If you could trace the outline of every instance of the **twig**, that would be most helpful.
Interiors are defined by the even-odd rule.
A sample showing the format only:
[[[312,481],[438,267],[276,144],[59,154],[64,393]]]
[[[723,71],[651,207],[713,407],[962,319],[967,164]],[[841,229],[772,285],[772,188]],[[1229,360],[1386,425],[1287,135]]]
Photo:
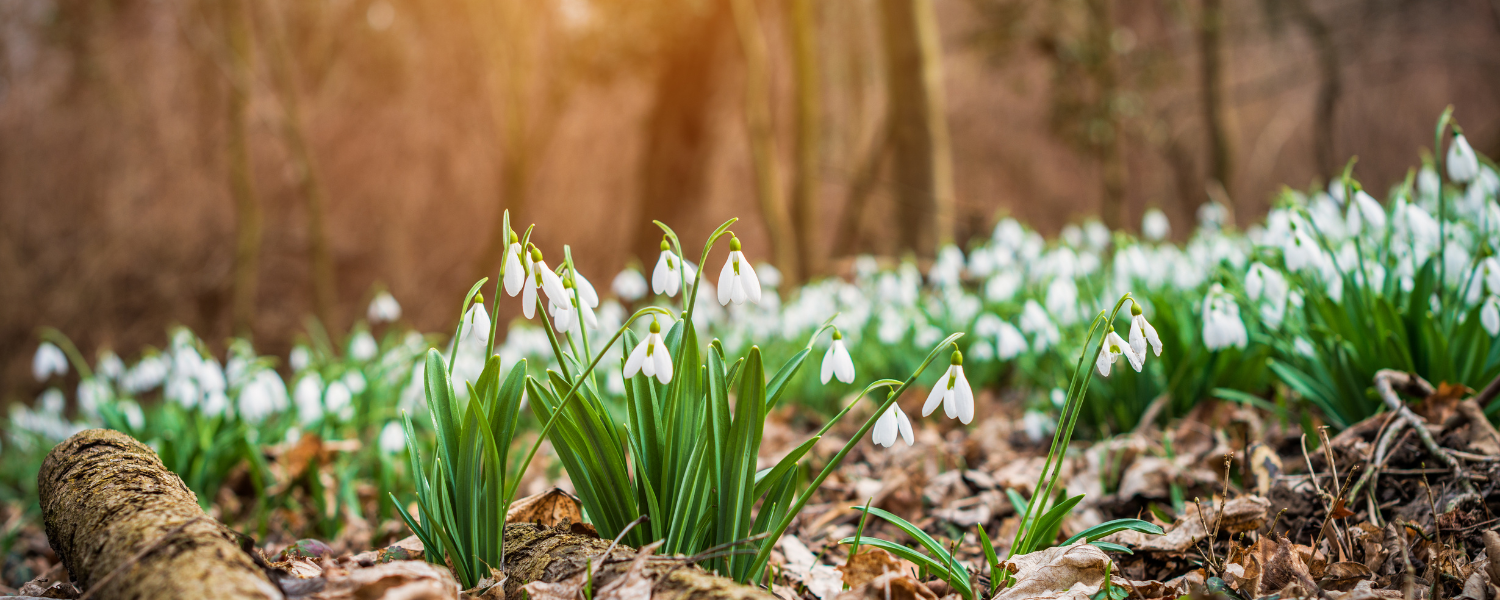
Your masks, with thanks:
[[[1430,454],[1434,455],[1450,469],[1467,492],[1474,492],[1460,462],[1437,444],[1422,419],[1413,412],[1397,397],[1395,386],[1401,386],[1403,390],[1412,395],[1430,396],[1433,392],[1431,384],[1414,375],[1390,369],[1384,369],[1377,372],[1374,378],[1375,387],[1390,410],[1398,415],[1417,432],[1419,438]]]
[[[1500,376],[1497,376],[1476,395],[1473,399],[1477,405],[1483,408],[1491,401],[1500,395]]]
[[[150,544],[118,565],[81,595],[76,600],[88,600],[94,593],[103,588],[129,567],[137,563],[153,552],[161,548],[171,538],[181,533],[190,525],[202,520],[207,520],[206,515],[198,515],[180,524],[157,538]]]

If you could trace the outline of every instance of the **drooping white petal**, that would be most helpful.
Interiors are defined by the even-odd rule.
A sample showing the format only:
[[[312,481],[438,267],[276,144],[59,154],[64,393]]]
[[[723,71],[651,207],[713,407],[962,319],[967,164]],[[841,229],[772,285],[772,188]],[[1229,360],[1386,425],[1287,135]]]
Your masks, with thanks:
[[[669,384],[673,376],[673,367],[671,358],[659,334],[651,334],[652,342],[655,349],[652,354],[652,358],[655,363],[655,374],[659,382],[664,385]]]
[[[731,252],[730,256],[722,269],[716,284],[717,288],[717,299],[721,306],[727,306],[731,300],[735,281],[735,273],[733,267],[735,253]]]
[[[898,427],[897,420],[893,411],[888,411],[880,416],[872,430],[872,440],[877,446],[889,447],[893,445],[898,433]]]
[[[1109,376],[1112,365],[1117,357],[1109,351],[1106,340],[1104,348],[1099,353],[1096,363],[1096,367],[1101,375],[1106,377]]]
[[[749,262],[745,260],[741,252],[734,252],[740,262],[740,272],[739,277],[740,283],[743,287],[747,298],[752,303],[759,304],[762,297],[761,285],[754,269]]]
[[[523,316],[528,319],[534,318],[536,306],[538,302],[537,294],[536,275],[527,276],[522,299]]]
[[[745,280],[743,276],[739,275],[734,275],[732,280],[731,297],[731,301],[736,305],[742,305],[748,299],[748,294],[745,285]]]
[[[893,409],[897,416],[897,423],[900,434],[903,439],[908,446],[914,445],[914,437],[910,421],[904,411],[900,410],[899,405],[893,405]]]
[[[592,307],[585,305],[580,309],[582,314],[585,326],[591,329],[599,329],[599,323],[595,312]]]
[[[578,293],[579,299],[593,308],[598,308],[600,300],[596,290],[592,284],[580,273],[575,270],[573,274],[575,283]]]
[[[652,273],[652,290],[656,295],[665,294],[669,296],[675,295],[675,291],[670,291],[669,282],[675,279],[677,274],[675,269],[669,267],[671,251],[662,251]]]
[[[825,354],[821,366],[821,372],[820,377],[823,384],[829,383],[834,373],[834,364],[836,356],[836,346],[831,345]]]
[[[640,342],[631,353],[624,364],[623,374],[625,378],[633,377],[641,371],[646,358],[647,349],[649,345],[649,338]]]
[[[522,249],[519,243],[512,243],[507,250],[503,268],[504,272],[504,286],[508,295],[515,297],[521,290],[526,280],[526,273],[520,257]]]
[[[1493,337],[1500,334],[1500,299],[1495,296],[1491,296],[1486,301],[1480,315],[1481,323],[1485,330]]]
[[[1459,183],[1466,183],[1474,180],[1478,173],[1479,165],[1474,151],[1463,134],[1455,134],[1452,138],[1447,156],[1446,165],[1450,179]]]
[[[844,383],[852,383],[855,377],[855,371],[851,356],[842,340],[835,340],[833,344],[833,349],[835,350],[834,365],[835,374],[840,381]]]
[[[570,296],[558,275],[547,267],[544,261],[536,261],[534,266],[542,276],[542,288],[550,300],[559,301]]]
[[[967,425],[972,421],[974,414],[974,398],[972,388],[963,373],[961,364],[953,366],[957,380],[953,390],[958,420]]]
[[[924,403],[921,414],[925,417],[931,414],[943,400],[943,397],[947,390],[948,386],[948,381],[952,373],[951,366],[935,383],[928,397]]]

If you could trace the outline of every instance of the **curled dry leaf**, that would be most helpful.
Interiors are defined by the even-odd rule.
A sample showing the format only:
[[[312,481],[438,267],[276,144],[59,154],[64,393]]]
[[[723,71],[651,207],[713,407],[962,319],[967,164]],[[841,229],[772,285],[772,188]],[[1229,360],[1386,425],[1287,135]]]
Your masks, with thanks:
[[[801,581],[813,595],[823,600],[836,596],[843,588],[843,579],[838,569],[831,566],[817,564],[817,558],[797,536],[784,534],[779,543],[782,552],[786,559],[786,574],[796,581]]]
[[[325,569],[326,583],[321,591],[306,597],[311,600],[454,600],[458,598],[459,586],[448,570],[422,561],[398,561],[347,571],[340,569]]]
[[[938,600],[938,596],[927,587],[908,574],[892,571],[878,576],[837,596],[837,600]]]
[[[914,571],[910,563],[900,559],[882,549],[866,546],[862,546],[857,554],[851,557],[845,565],[837,567],[838,571],[842,573],[842,582],[852,588],[858,588],[887,573],[906,573]]]
[[[1261,496],[1244,496],[1225,502],[1220,519],[1220,505],[1203,502],[1204,513],[1200,519],[1198,505],[1189,505],[1186,510],[1163,535],[1155,536],[1129,530],[1110,535],[1105,541],[1121,544],[1139,551],[1184,553],[1210,534],[1206,527],[1214,527],[1216,523],[1221,534],[1234,534],[1264,527],[1270,508],[1270,502]]]
[[[1002,566],[1014,573],[1015,583],[995,596],[993,600],[1051,599],[1085,600],[1098,592],[1104,583],[1106,565],[1110,564],[1110,558],[1098,547],[1080,541],[1072,545],[1055,547],[1008,559],[1002,562]]]
[[[547,527],[554,527],[566,520],[572,523],[583,523],[579,499],[561,489],[554,487],[548,491],[516,500],[510,507],[506,515],[506,523],[534,523]]]

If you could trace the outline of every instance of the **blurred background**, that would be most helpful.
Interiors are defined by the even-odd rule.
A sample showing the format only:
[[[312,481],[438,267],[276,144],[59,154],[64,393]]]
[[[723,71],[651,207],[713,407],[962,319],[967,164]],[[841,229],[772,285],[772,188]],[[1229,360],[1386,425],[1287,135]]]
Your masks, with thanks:
[[[30,398],[41,388],[27,373],[40,326],[58,327],[88,355],[111,347],[131,361],[142,346],[166,346],[169,325],[184,324],[216,344],[235,334],[251,337],[258,351],[282,356],[314,317],[334,332],[348,329],[377,290],[390,290],[418,331],[450,329],[463,291],[499,267],[501,211],[521,225],[537,223],[535,240],[554,262],[569,243],[581,270],[600,285],[634,260],[654,264],[662,219],[693,245],[731,215],[751,260],[775,264],[789,283],[846,272],[854,254],[931,257],[939,246],[987,234],[1000,215],[1014,216],[1048,234],[1084,218],[1135,231],[1146,208],[1162,208],[1185,236],[1198,206],[1211,199],[1228,204],[1241,222],[1259,218],[1281,186],[1314,187],[1357,154],[1357,176],[1377,193],[1406,178],[1416,148],[1431,147],[1434,118],[1450,103],[1479,153],[1500,156],[1500,0],[251,0],[0,0],[0,398]]]

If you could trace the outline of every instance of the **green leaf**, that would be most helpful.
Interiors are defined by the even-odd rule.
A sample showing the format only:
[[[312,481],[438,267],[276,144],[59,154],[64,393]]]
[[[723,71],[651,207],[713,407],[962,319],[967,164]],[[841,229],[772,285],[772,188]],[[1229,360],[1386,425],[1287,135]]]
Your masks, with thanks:
[[[1161,527],[1149,522],[1138,519],[1117,519],[1091,527],[1080,532],[1067,539],[1062,545],[1070,545],[1081,539],[1092,542],[1120,531],[1130,530],[1152,535],[1162,535],[1164,532]]]
[[[861,544],[880,548],[909,561],[930,572],[947,582],[964,598],[973,598],[973,593],[966,570],[955,572],[948,563],[941,562],[915,550],[880,538],[865,537],[860,540]],[[838,543],[846,545],[854,543],[855,538],[849,536]]]
[[[1089,542],[1089,543],[1103,550],[1111,552],[1118,552],[1133,555],[1133,551],[1126,547],[1121,545],[1108,542],[1099,541]]]
[[[964,566],[958,561],[940,544],[924,531],[902,518],[882,509],[874,507],[853,506],[851,509],[863,511],[867,510],[871,514],[880,517],[893,524],[917,541],[936,557],[948,565],[948,570],[960,575],[967,581],[968,573]]]
[[[804,348],[785,363],[775,374],[767,386],[767,411],[775,407],[784,391],[786,383],[797,373],[810,352],[810,348]]]

